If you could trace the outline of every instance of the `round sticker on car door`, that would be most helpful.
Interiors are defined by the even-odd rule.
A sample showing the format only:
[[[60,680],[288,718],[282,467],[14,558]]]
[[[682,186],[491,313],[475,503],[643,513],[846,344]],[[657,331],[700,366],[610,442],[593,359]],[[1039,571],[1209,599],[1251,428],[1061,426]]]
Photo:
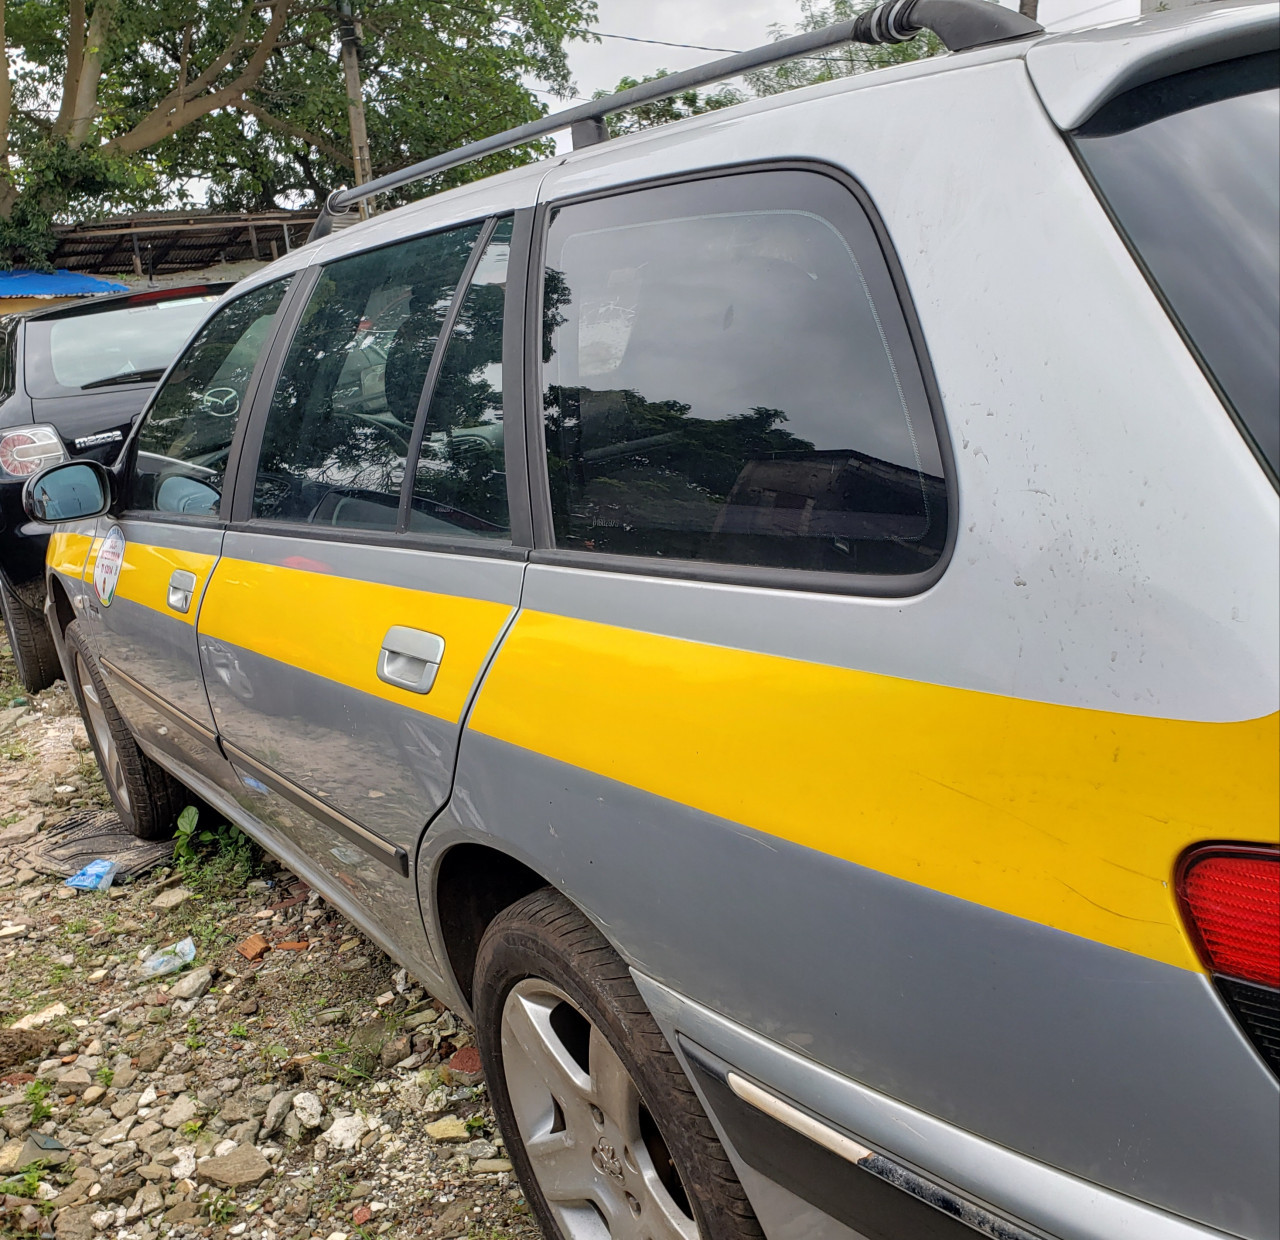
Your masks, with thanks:
[[[113,526],[106,535],[98,554],[93,574],[93,585],[98,598],[105,607],[111,605],[117,586],[126,544],[125,536],[119,526]]]

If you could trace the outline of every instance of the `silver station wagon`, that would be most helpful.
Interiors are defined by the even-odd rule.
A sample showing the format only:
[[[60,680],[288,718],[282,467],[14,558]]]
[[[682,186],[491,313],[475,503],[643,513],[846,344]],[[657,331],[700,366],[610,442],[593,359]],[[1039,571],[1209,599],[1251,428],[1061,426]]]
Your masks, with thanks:
[[[1215,4],[1052,37],[1020,14],[975,0],[896,0],[851,22],[636,88],[332,196],[313,240],[225,294],[158,387],[115,469],[70,461],[28,480],[26,514],[52,525],[46,614],[121,816],[142,837],[166,833],[192,793],[272,850],[475,1027],[496,1112],[532,1210],[552,1240],[946,1240],[1179,1240],[1280,1235],[1280,603],[1277,6]],[[602,117],[648,99],[848,41],[903,41],[928,27],[952,54],[797,91],[611,141]],[[577,150],[336,229],[360,199],[563,128]]]

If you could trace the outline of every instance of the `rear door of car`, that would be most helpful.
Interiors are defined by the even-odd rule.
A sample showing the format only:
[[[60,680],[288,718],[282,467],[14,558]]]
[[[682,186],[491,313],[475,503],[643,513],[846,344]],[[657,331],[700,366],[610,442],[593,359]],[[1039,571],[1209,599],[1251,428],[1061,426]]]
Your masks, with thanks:
[[[504,337],[509,254],[523,248],[529,220],[511,215],[488,215],[337,258],[309,271],[305,302],[255,414],[240,466],[233,519],[200,612],[200,655],[218,734],[242,784],[239,795],[247,810],[286,836],[360,907],[366,924],[391,928],[400,953],[415,948],[408,938],[421,925],[410,867],[421,831],[449,794],[460,722],[479,677],[518,603],[526,551],[527,507],[507,503],[506,457],[523,462],[523,441],[504,447]],[[517,342],[521,308],[519,294],[513,302]]]
[[[121,515],[101,517],[85,568],[85,609],[90,635],[116,704],[138,739],[189,771],[205,769],[216,754],[213,717],[205,694],[196,649],[195,622],[203,592],[219,554],[224,531],[223,490],[242,411],[250,401],[292,278],[285,276],[227,301],[199,330],[158,391],[133,445]]]

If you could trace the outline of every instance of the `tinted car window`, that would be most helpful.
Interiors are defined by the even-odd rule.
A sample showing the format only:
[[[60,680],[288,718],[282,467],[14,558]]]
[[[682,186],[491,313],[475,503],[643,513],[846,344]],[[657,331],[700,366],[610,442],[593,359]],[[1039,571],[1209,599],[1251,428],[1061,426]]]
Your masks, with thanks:
[[[31,319],[27,327],[25,381],[28,393],[34,397],[56,396],[121,384],[157,381],[198,325],[204,320],[216,295],[137,303],[125,301],[76,315]]]
[[[835,572],[909,574],[926,570],[939,560],[945,540],[947,504],[940,455],[925,394],[888,271],[871,224],[853,195],[832,178],[805,172],[767,172],[654,188],[557,210],[549,230],[543,313],[546,438],[557,546],[608,553]]]
[[[1280,470],[1280,63],[1272,52],[1180,74],[1130,91],[1105,107],[1075,134],[1077,145],[1102,194],[1178,320],[1272,469]]]
[[[218,513],[225,468],[248,384],[269,334],[272,321],[290,282],[285,278],[260,287],[226,304],[200,330],[157,393],[138,436],[136,464],[130,479],[130,509],[194,516],[212,516]]]
[[[313,290],[286,357],[270,407],[258,467],[253,510],[254,517],[353,528],[396,529],[407,457],[428,368],[457,286],[482,226],[472,225],[355,256],[327,265]]]
[[[411,530],[505,539],[509,534],[503,435],[502,349],[506,283],[513,222],[509,218],[498,223],[474,273],[460,307],[430,399],[415,475],[409,526]]]

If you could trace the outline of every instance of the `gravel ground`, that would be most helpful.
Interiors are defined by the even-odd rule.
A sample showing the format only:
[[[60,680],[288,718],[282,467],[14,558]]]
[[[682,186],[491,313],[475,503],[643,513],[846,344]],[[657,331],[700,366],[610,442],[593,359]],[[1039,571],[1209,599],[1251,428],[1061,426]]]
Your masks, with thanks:
[[[70,692],[63,683],[28,701],[0,644],[0,1233],[72,1240],[195,1240],[372,1240],[376,1236],[539,1240],[494,1122],[469,1030],[303,883],[244,840],[99,893],[78,892],[25,866],[26,849],[70,813],[109,806]],[[190,936],[197,957],[184,972],[144,979],[139,957]]]

